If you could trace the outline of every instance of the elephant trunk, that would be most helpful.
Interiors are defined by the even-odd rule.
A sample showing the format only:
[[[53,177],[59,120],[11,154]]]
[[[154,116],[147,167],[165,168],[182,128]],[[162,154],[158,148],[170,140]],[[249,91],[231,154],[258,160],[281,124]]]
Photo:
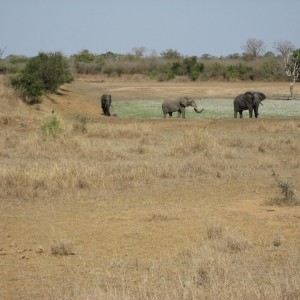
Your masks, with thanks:
[[[193,107],[195,112],[197,113],[201,113],[204,109],[202,109],[198,108],[196,102],[193,100],[189,101],[188,102],[188,106],[192,106]]]
[[[200,109],[196,107],[194,107],[194,111],[197,113],[201,113],[204,109]]]

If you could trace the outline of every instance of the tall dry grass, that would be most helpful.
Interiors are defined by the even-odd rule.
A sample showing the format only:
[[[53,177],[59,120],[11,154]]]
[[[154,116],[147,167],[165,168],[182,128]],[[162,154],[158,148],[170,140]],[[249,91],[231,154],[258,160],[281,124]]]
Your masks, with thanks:
[[[131,122],[127,124],[112,123],[108,124],[94,123],[88,124],[88,130],[87,134],[81,134],[73,130],[71,125],[65,120],[64,131],[54,138],[45,138],[40,130],[31,131],[26,134],[18,131],[3,130],[0,139],[0,156],[3,160],[0,172],[0,194],[4,197],[12,197],[19,196],[31,198],[38,194],[49,195],[63,193],[67,190],[105,189],[123,189],[157,183],[163,180],[174,180],[192,182],[196,184],[201,180],[233,180],[237,179],[251,182],[251,176],[266,176],[273,169],[280,169],[284,162],[274,157],[274,153],[290,152],[295,154],[293,160],[288,161],[290,168],[295,169],[300,165],[296,154],[299,149],[299,142],[291,139],[282,139],[264,138],[268,133],[262,133],[254,139],[250,139],[246,136],[234,137],[227,135],[218,136],[208,130],[196,129],[176,133],[172,140],[168,138],[167,133],[160,133],[156,127],[150,124],[139,122]]]
[[[0,119],[2,123],[7,124],[9,120],[13,117],[19,117],[20,115],[20,110],[19,108],[20,102],[17,96],[12,89],[9,88],[8,78],[5,76],[0,76],[0,94],[1,104]]]

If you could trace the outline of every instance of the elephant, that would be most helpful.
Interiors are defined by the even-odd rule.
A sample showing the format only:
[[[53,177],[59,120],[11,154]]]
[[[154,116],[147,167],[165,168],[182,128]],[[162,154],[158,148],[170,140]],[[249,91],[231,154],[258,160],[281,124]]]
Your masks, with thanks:
[[[243,111],[245,110],[249,110],[249,118],[252,118],[253,112],[254,109],[255,118],[257,118],[259,114],[258,113],[258,109],[260,104],[262,105],[261,101],[262,101],[267,98],[266,97],[264,93],[258,92],[254,92],[248,91],[247,93],[241,94],[236,97],[235,98],[233,103],[234,105],[234,118],[237,118],[237,113],[239,113],[241,119],[242,117],[243,119]]]
[[[109,109],[110,111],[111,101],[112,103],[111,96],[112,95],[104,94],[103,94],[101,98],[101,105],[103,113],[104,114],[102,115],[109,116],[111,115]]]
[[[193,99],[186,97],[176,97],[178,98],[168,99],[164,100],[162,104],[162,110],[164,118],[165,118],[168,113],[170,118],[171,117],[173,112],[177,112],[177,116],[179,119],[181,115],[184,120],[185,116],[185,108],[189,106],[192,106],[197,113],[201,113],[204,109],[199,110],[196,103]]]

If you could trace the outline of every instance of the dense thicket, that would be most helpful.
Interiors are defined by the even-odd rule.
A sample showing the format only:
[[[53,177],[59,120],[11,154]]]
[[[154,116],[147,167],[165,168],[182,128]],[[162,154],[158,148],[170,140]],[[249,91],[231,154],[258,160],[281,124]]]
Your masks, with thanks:
[[[183,57],[176,51],[170,49],[158,55],[154,54],[153,55],[145,56],[130,54],[117,54],[110,52],[103,54],[94,54],[86,50],[80,52],[65,59],[61,54],[50,54],[40,53],[36,58],[27,58],[23,56],[9,56],[5,59],[2,59],[1,65],[10,73],[19,74],[14,86],[20,86],[24,88],[24,84],[29,85],[28,80],[30,82],[38,77],[42,81],[36,80],[34,85],[30,86],[29,92],[35,95],[40,94],[41,90],[52,90],[56,88],[58,84],[70,78],[69,73],[64,71],[69,68],[76,74],[104,74],[110,76],[120,76],[123,74],[142,74],[156,80],[161,81],[169,80],[178,77],[188,80],[273,80],[288,80],[283,65],[283,60],[281,56],[275,56],[272,52],[267,53],[263,56],[259,56],[254,58],[247,55],[232,54],[226,57],[213,57],[207,54],[200,57],[193,56]],[[57,78],[57,82],[53,82],[54,77],[50,74],[54,70],[60,74]],[[49,75],[51,79],[49,83],[47,79]],[[46,72],[46,76],[40,74]]]
[[[134,55],[118,55],[110,52],[100,55],[91,54],[86,50],[70,57],[70,63],[73,65],[76,72],[82,74],[105,74],[111,76],[120,76],[123,74],[143,74],[160,81],[173,79],[177,76],[184,76],[192,80],[266,80],[286,80],[286,76],[283,67],[282,57],[276,57],[270,53],[265,56],[253,59],[248,56],[241,56],[237,54],[218,58],[204,55],[200,58],[195,56],[187,57],[183,57],[175,53],[162,53],[166,55],[158,56],[154,55],[146,57],[138,57]]]

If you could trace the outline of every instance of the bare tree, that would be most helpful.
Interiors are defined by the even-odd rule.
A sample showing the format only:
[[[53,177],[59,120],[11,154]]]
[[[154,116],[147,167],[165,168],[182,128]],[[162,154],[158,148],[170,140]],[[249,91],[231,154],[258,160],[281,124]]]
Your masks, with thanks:
[[[294,97],[294,87],[296,80],[299,76],[300,68],[299,50],[295,50],[294,51],[295,47],[291,42],[287,41],[281,41],[279,42],[275,42],[274,44],[274,48],[281,54],[283,61],[283,68],[285,72],[290,79],[290,95],[289,99],[293,99]]]
[[[4,74],[5,75],[7,71],[7,68],[1,63],[2,57],[6,49],[6,46],[4,49],[0,48],[0,73]]]
[[[147,51],[147,48],[146,48],[142,46],[143,47],[137,47],[133,48],[133,51],[137,57],[143,57],[145,52]]]
[[[294,98],[294,87],[295,83],[298,78],[300,74],[300,49],[296,50],[292,51],[294,52],[289,52],[284,58],[283,56],[284,62],[284,68],[287,75],[290,79],[290,99],[293,100]]]
[[[280,53],[282,57],[287,57],[295,48],[295,47],[291,42],[287,41],[279,41],[274,43],[274,49],[275,49]]]
[[[4,53],[6,49],[6,47],[3,49],[0,48],[0,58],[1,60],[2,56]]]
[[[245,52],[246,54],[250,55],[254,58],[256,58],[259,54],[265,50],[265,45],[263,41],[258,39],[253,38],[249,38],[246,42],[246,43],[242,48]]]

